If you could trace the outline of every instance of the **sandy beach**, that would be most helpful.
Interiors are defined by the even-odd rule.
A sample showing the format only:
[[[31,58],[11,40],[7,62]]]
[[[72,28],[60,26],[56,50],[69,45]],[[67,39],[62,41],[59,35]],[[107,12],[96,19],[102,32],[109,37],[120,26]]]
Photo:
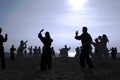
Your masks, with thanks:
[[[6,58],[6,69],[4,70],[3,71],[0,67],[0,80],[119,80],[120,78],[120,58],[115,59],[117,60],[112,60],[112,59],[106,64],[104,64],[98,67],[95,67],[95,69],[89,69],[88,67],[84,68],[81,68],[79,62],[79,60],[75,58],[68,58],[68,60],[64,60],[60,58],[53,58],[53,63],[52,70],[46,71],[41,71],[40,68],[40,58],[36,59],[32,58],[16,59],[14,61],[10,61],[10,59],[8,58]]]

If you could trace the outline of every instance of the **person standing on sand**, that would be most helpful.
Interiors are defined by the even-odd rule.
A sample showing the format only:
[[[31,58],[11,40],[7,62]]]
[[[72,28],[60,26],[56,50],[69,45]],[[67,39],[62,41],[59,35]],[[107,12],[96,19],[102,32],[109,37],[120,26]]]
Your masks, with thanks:
[[[78,35],[78,31],[76,31],[75,38],[77,40],[81,40],[82,46],[82,48],[80,56],[80,61],[81,67],[85,68],[83,67],[87,66],[85,64],[85,59],[89,67],[90,68],[94,68],[93,63],[89,55],[90,55],[91,45],[92,40],[91,36],[87,31],[87,27],[83,27],[82,30],[83,33],[79,36]]]
[[[41,41],[43,44],[42,52],[41,59],[40,69],[43,70],[51,70],[52,64],[52,52],[51,45],[53,41],[53,39],[51,39],[49,32],[47,32],[45,33],[45,37],[43,37],[41,33],[45,30],[43,29],[39,32],[38,37]]]
[[[13,44],[10,49],[10,57],[11,61],[15,58],[15,54],[13,53],[16,51],[16,47],[15,49]]]
[[[2,69],[5,69],[6,68],[5,61],[5,56],[4,49],[3,42],[6,42],[8,38],[7,39],[7,34],[5,34],[5,39],[3,36],[1,33],[2,33],[2,28],[0,28],[0,52],[1,64]]]

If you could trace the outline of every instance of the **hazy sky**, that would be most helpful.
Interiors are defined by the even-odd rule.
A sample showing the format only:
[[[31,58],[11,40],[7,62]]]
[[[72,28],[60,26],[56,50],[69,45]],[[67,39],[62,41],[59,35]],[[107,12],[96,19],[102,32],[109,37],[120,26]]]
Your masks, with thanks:
[[[33,46],[37,45],[38,46],[42,46],[42,44],[38,38],[38,34],[41,29],[44,28],[45,30],[43,33],[44,36],[45,31],[49,31],[54,41],[52,45],[55,48],[56,52],[59,52],[59,48],[62,48],[65,44],[71,47],[72,48],[69,52],[73,52],[75,48],[76,47],[81,45],[80,41],[74,40],[75,32],[77,29],[81,35],[81,30],[83,26],[87,26],[88,27],[88,31],[91,35],[93,39],[93,40],[100,35],[105,34],[107,34],[109,41],[108,47],[118,47],[118,48],[120,52],[120,33],[119,35],[120,27],[120,0],[0,0],[0,25],[3,29],[3,33],[1,34],[5,35],[5,33],[8,33],[8,41],[4,44],[5,46],[5,51],[9,51],[10,45],[14,44],[17,48],[21,40],[28,40],[28,46],[32,45]]]

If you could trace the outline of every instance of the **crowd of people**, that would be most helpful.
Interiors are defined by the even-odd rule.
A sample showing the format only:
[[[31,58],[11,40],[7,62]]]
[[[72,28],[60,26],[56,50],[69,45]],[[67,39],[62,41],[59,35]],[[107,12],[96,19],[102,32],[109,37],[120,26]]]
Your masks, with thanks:
[[[109,40],[106,34],[101,35],[103,36],[99,36],[93,41],[91,36],[88,32],[88,31],[87,27],[83,27],[82,30],[82,34],[79,35],[78,31],[75,32],[75,39],[81,41],[82,45],[77,45],[80,47],[75,48],[76,53],[75,58],[79,58],[80,64],[82,68],[85,68],[87,63],[89,68],[94,69],[96,64],[98,65],[103,63],[107,63],[108,62],[110,57],[109,55],[109,51],[111,51],[111,56],[114,60],[116,58],[117,50],[118,49],[113,47],[109,50],[107,47],[107,42],[108,44]],[[34,48],[31,46],[27,48],[27,42],[29,41],[25,41],[21,40],[18,48],[16,49],[13,44],[10,49],[10,59],[13,61],[15,57],[18,58],[26,58],[26,57],[30,58],[35,57],[35,58],[39,58],[41,59],[40,66],[40,70],[51,70],[52,68],[52,56],[55,56],[55,52],[54,47],[51,46],[53,41],[53,39],[51,37],[49,32],[45,32],[45,36],[42,35],[42,32],[45,30],[43,29],[38,33],[38,37],[43,44],[43,45],[42,49],[40,46],[35,46]],[[6,42],[8,40],[7,35],[6,33],[4,38],[2,34],[2,28],[0,28],[0,53],[1,65],[2,69],[5,69],[5,56],[3,42]],[[60,53],[58,57],[62,57],[60,58],[67,60],[68,56],[68,52],[71,48],[72,47],[67,47],[67,45],[64,45],[64,47],[60,49],[59,48]],[[94,48],[94,52],[92,52],[92,45]],[[15,50],[17,54],[15,56]],[[29,51],[27,55],[27,50]]]

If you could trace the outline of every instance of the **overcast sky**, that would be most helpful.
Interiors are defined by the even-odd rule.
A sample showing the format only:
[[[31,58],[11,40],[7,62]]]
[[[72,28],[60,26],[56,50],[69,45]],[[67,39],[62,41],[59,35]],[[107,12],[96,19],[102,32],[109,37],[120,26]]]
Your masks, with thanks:
[[[5,33],[8,33],[8,41],[4,44],[5,46],[5,51],[9,51],[10,45],[14,44],[17,48],[21,40],[28,40],[28,46],[33,46],[37,45],[38,46],[42,46],[42,44],[38,38],[38,34],[41,29],[44,28],[45,30],[43,33],[44,36],[45,31],[49,31],[54,41],[53,42],[52,46],[55,48],[56,52],[59,52],[59,48],[65,47],[63,46],[67,44],[69,48],[69,45],[72,49],[71,48],[70,52],[74,52],[75,47],[80,46],[82,46],[81,45],[80,41],[75,40],[74,38],[76,30],[78,30],[80,35],[81,34],[81,30],[83,26],[87,26],[88,27],[88,31],[91,35],[93,39],[93,40],[100,35],[105,34],[107,35],[109,39],[108,48],[114,47],[118,47],[118,48],[120,52],[120,36],[119,32],[120,28],[120,0],[0,0],[0,25],[3,29],[3,33],[1,34],[5,35]]]

